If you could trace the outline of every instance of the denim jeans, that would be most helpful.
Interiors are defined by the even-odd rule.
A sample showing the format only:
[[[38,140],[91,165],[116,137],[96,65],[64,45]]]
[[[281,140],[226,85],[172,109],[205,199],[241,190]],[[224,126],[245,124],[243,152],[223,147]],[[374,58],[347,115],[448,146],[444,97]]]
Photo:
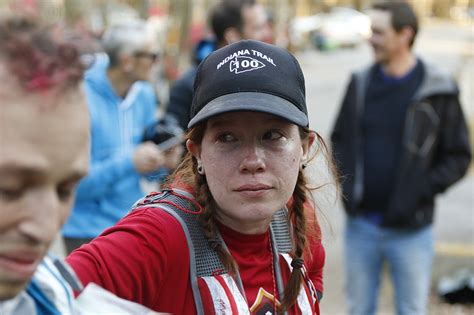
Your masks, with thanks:
[[[376,311],[382,267],[384,263],[388,263],[395,294],[394,301],[397,315],[425,315],[429,291],[433,256],[433,232],[431,226],[412,231],[396,230],[381,227],[359,217],[349,218],[347,220],[345,235],[345,278],[348,310],[350,315],[374,315]]]

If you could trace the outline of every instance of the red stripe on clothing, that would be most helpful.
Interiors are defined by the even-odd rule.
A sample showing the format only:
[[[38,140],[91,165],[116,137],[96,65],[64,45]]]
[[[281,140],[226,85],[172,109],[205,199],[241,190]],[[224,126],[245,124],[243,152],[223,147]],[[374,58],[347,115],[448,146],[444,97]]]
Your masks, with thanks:
[[[229,288],[226,282],[221,275],[218,275],[214,277],[221,285],[224,289],[226,295],[231,305],[232,314],[234,314],[238,315],[238,312],[236,303],[234,297]]]
[[[203,278],[198,278],[197,280],[200,293],[201,297],[201,299],[204,311],[204,314],[215,314],[217,313],[214,307],[213,299],[208,286],[206,282]]]

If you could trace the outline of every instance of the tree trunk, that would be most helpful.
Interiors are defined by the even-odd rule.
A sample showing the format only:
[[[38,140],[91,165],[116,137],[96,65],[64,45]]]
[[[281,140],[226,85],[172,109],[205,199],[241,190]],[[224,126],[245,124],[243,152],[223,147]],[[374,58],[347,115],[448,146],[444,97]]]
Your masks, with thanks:
[[[450,8],[452,4],[452,0],[435,0],[433,6],[433,12],[436,17],[445,18],[449,18],[450,16]]]

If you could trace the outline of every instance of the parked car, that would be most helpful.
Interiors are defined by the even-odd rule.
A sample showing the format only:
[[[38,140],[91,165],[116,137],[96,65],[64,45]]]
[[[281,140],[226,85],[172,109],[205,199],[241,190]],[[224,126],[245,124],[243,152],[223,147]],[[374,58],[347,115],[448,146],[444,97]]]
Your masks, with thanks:
[[[329,13],[320,13],[312,16],[304,17],[300,17],[294,20],[292,24],[292,32],[296,41],[301,43],[305,38],[312,44],[321,50],[325,50],[343,47],[354,47],[361,43],[370,37],[371,31],[370,19],[368,15],[354,9],[346,7],[334,7]]]

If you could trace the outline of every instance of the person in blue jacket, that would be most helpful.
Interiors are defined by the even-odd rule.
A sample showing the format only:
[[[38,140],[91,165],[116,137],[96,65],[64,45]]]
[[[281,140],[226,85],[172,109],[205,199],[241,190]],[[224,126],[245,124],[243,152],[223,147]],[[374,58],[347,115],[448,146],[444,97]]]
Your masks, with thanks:
[[[105,229],[113,225],[125,214],[127,209],[144,194],[140,186],[141,175],[149,174],[163,167],[172,168],[175,161],[164,153],[151,141],[143,142],[143,133],[146,127],[154,123],[157,117],[157,100],[152,86],[148,81],[152,67],[157,59],[157,54],[154,50],[152,38],[144,22],[134,21],[116,25],[109,28],[103,36],[102,43],[105,53],[96,55],[93,65],[85,74],[85,89],[91,122],[91,169],[88,175],[79,183],[76,200],[71,216],[62,231],[68,253],[97,236]]]

